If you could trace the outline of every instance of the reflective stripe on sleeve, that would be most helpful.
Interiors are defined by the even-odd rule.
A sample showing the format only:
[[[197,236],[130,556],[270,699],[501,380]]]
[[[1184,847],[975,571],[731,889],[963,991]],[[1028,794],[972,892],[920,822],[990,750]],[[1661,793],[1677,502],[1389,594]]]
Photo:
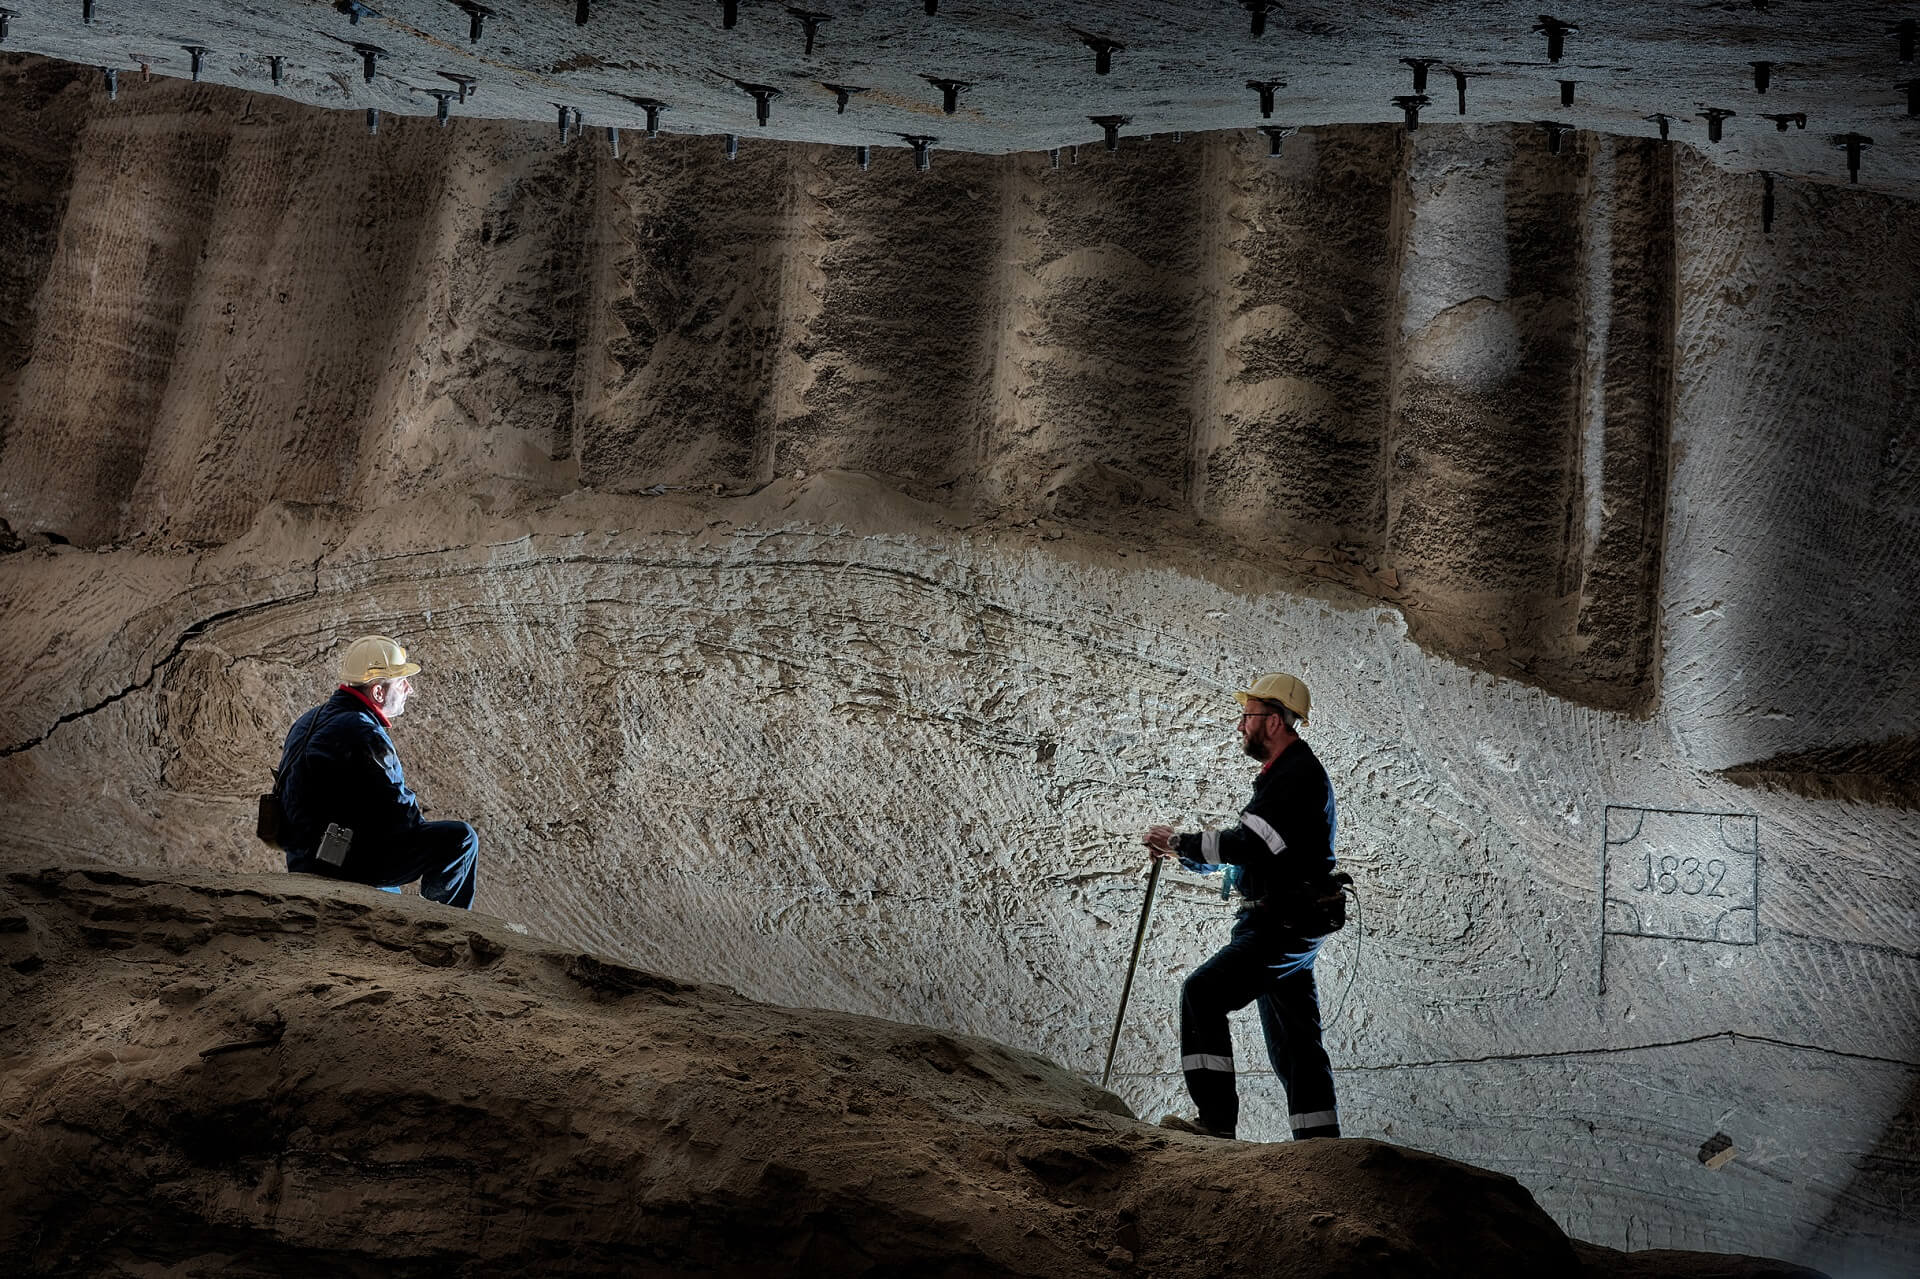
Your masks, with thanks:
[[[1277,855],[1287,847],[1286,841],[1266,820],[1251,812],[1242,812],[1241,817],[1241,824],[1259,836],[1266,844],[1271,852]]]
[[[1219,843],[1219,831],[1206,831],[1201,833],[1201,857],[1204,862],[1211,864],[1217,862]]]
[[[1297,1131],[1308,1128],[1338,1125],[1337,1109],[1301,1114],[1295,1114],[1290,1117],[1292,1131]]]
[[[1192,1054],[1181,1057],[1181,1070],[1205,1070],[1232,1073],[1234,1068],[1232,1057],[1208,1054]]]

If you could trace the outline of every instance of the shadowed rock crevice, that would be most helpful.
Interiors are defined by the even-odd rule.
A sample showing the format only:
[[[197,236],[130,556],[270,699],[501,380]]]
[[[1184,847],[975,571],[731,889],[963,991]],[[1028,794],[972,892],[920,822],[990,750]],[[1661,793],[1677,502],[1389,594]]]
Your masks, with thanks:
[[[1024,184],[1011,163],[973,165],[964,182],[930,184],[893,182],[859,174],[849,153],[808,151],[801,176],[805,197],[816,209],[807,228],[814,243],[794,249],[811,288],[819,290],[817,311],[790,353],[802,370],[793,411],[780,421],[775,471],[853,469],[936,485],[967,481],[976,472],[989,428],[992,388],[977,363],[992,350],[993,298],[1006,202],[1024,198]]]
[[[15,410],[17,376],[33,354],[36,313],[33,303],[54,260],[55,242],[64,222],[80,130],[76,107],[87,91],[83,70],[70,64],[9,56],[0,59],[0,96],[32,114],[39,128],[8,130],[0,141],[0,451],[5,450]]]
[[[1206,450],[1194,506],[1201,515],[1291,547],[1348,547],[1378,564],[1385,547],[1385,478],[1382,472],[1390,374],[1379,352],[1391,350],[1404,228],[1400,223],[1405,158],[1401,141],[1391,130],[1329,129],[1295,139],[1279,162],[1242,159],[1233,166],[1228,191],[1232,258],[1219,331],[1226,361],[1217,374],[1219,415]]]
[[[1908,735],[1871,743],[1826,747],[1782,754],[1725,769],[1721,774],[1738,785],[1783,790],[1812,799],[1847,801],[1892,807],[1911,811],[1920,810],[1920,737]]]
[[[1585,323],[1589,360],[1581,378],[1588,395],[1582,412],[1584,508],[1573,540],[1580,548],[1579,608],[1570,647],[1577,657],[1571,677],[1593,686],[1636,689],[1626,706],[1648,710],[1658,696],[1660,573],[1666,544],[1678,287],[1674,255],[1674,188],[1672,151],[1651,142],[1595,139],[1596,149],[1604,149],[1610,210],[1590,218],[1583,256],[1589,267],[1586,316],[1603,311],[1605,324]],[[1591,231],[1604,223],[1606,236],[1601,242]]]

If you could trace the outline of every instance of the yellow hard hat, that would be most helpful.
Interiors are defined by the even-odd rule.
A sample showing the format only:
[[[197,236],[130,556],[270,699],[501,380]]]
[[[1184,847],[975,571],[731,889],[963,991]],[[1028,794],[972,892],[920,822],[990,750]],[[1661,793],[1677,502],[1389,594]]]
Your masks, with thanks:
[[[348,647],[341,659],[341,677],[343,682],[357,685],[409,676],[419,672],[421,668],[418,664],[407,660],[407,650],[396,641],[386,636],[370,635],[356,639]]]
[[[1311,699],[1307,686],[1297,677],[1282,673],[1270,673],[1258,677],[1247,690],[1235,692],[1234,696],[1244,710],[1248,701],[1253,699],[1277,703],[1299,715],[1302,726],[1309,723]]]

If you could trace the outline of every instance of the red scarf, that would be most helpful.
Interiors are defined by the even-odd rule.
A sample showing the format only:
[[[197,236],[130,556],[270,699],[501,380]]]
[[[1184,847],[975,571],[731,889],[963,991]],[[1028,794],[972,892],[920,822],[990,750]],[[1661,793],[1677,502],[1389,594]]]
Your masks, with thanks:
[[[391,728],[391,722],[378,704],[373,701],[363,692],[354,686],[342,683],[339,689],[350,693],[361,701],[379,720],[383,727]]]

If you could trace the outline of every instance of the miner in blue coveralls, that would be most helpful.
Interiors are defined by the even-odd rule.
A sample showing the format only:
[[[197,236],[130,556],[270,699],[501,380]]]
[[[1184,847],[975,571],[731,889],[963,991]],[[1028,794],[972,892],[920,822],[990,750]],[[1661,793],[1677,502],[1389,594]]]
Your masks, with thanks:
[[[1308,726],[1311,703],[1307,685],[1290,674],[1267,674],[1235,694],[1242,711],[1238,729],[1244,752],[1263,764],[1238,823],[1226,830],[1178,833],[1170,826],[1151,827],[1143,841],[1156,859],[1176,859],[1189,872],[1223,875],[1223,898],[1237,891],[1242,900],[1228,943],[1187,978],[1181,996],[1181,1066],[1198,1118],[1166,1117],[1164,1125],[1228,1139],[1235,1136],[1239,1111],[1228,1014],[1257,1001],[1268,1054],[1287,1094],[1293,1138],[1338,1137],[1340,1132],[1331,1065],[1323,1043],[1313,964],[1324,935],[1310,905],[1315,890],[1334,869],[1336,805],[1328,774],[1298,730]]]
[[[339,686],[325,702],[301,715],[289,732],[276,778],[283,816],[280,841],[289,871],[316,873],[395,891],[418,879],[423,898],[470,910],[477,883],[478,836],[471,825],[458,821],[426,821],[415,793],[409,788],[389,729],[405,710],[413,692],[412,677],[422,669],[396,640],[373,634],[353,641],[342,654]],[[322,843],[329,824],[352,834],[337,865],[322,857]]]

